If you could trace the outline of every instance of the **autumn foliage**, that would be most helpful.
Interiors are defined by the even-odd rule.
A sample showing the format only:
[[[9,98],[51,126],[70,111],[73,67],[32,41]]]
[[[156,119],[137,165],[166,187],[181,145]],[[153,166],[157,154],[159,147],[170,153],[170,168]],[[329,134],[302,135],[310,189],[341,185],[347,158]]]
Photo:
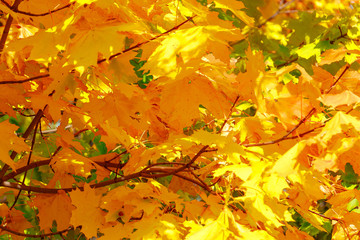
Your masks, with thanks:
[[[357,1],[343,0],[122,0],[1,0],[0,81],[0,239],[7,239],[163,239],[290,239],[360,239],[360,46],[360,6]]]

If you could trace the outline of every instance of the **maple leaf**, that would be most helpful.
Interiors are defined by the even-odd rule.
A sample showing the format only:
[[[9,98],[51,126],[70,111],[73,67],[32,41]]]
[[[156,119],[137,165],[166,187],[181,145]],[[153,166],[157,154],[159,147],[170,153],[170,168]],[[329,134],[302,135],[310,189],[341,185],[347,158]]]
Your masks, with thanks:
[[[33,35],[18,41],[11,42],[8,46],[8,51],[15,51],[18,49],[23,49],[28,46],[32,47],[30,55],[28,59],[31,59],[43,62],[49,62],[56,57],[60,50],[62,50],[66,42],[62,37],[64,37],[57,32],[57,27],[52,28],[47,30],[43,29],[40,30]],[[44,53],[42,46],[39,42],[40,42],[48,48],[46,52]]]
[[[232,137],[228,136],[227,137],[216,134],[210,133],[206,131],[197,131],[191,136],[182,140],[189,141],[193,141],[200,144],[207,145],[211,146],[214,145],[219,148],[218,150],[220,154],[225,154],[229,157],[228,161],[234,163],[239,163],[241,162],[240,157],[240,155],[245,154],[243,147],[237,144],[233,141]],[[244,169],[246,173],[248,169]]]
[[[357,40],[360,36],[359,4],[354,0],[350,3],[331,0],[286,1],[216,0],[212,2],[192,0],[174,1],[157,0],[127,1],[96,0],[16,1],[5,0],[0,2],[1,17],[4,27],[0,42],[0,130],[2,134],[0,208],[2,237],[16,239],[61,235],[64,239],[94,238],[113,239],[344,239],[356,238],[359,231],[359,177],[360,165],[357,160],[360,146],[359,79],[360,50]]]
[[[217,7],[228,9],[232,11],[237,17],[243,21],[248,25],[252,26],[254,22],[254,19],[253,19],[247,15],[244,11],[240,11],[245,7],[243,3],[239,1],[233,2],[234,1],[222,0],[217,0],[213,2],[215,2]]]
[[[353,127],[357,132],[360,131],[360,120],[359,120],[355,117],[346,114],[342,112],[337,112],[333,118],[328,122],[327,122],[325,126],[322,130],[321,133],[318,134],[317,138],[321,141],[325,143],[329,141],[334,135],[341,133],[344,128]]]
[[[54,79],[53,80],[52,82],[44,92],[44,95],[47,95],[52,94],[52,96],[54,100],[58,100],[65,92],[68,89],[74,94],[77,84],[75,80],[73,75],[68,72],[70,72],[72,68],[70,66],[64,67],[62,67],[62,66],[64,62],[62,61],[56,62],[58,61],[53,61],[51,67],[50,66],[49,71],[50,77]]]
[[[84,185],[84,190],[82,191],[78,189],[69,193],[70,197],[71,197],[71,201],[75,208],[72,212],[70,223],[75,226],[82,225],[82,232],[89,238],[97,236],[97,231],[99,227],[100,229],[104,220],[104,212],[100,208],[101,194],[97,194],[95,189],[93,189],[87,184]]]
[[[90,175],[91,175],[91,170],[96,168],[100,175],[102,171],[106,171],[104,169],[93,162],[89,159],[78,154],[68,148],[66,148],[63,150],[53,158],[52,159],[50,164],[54,169],[56,171],[64,173],[68,173],[72,174],[86,177]]]
[[[195,74],[193,76],[180,79],[165,84],[162,88],[162,97],[160,103],[160,107],[165,114],[164,120],[170,125],[177,129],[190,125],[194,120],[200,117],[199,105],[206,107],[212,114],[219,118],[224,118],[226,111],[226,105],[229,105],[225,98],[217,94],[218,92],[216,88],[212,84],[210,80],[203,76]]]
[[[91,65],[96,65],[98,58],[98,52],[102,53],[105,58],[109,57],[113,54],[118,52],[124,50],[125,42],[126,35],[118,33],[121,32],[134,31],[135,28],[137,32],[141,33],[141,29],[146,30],[140,23],[124,23],[116,26],[101,26],[94,28],[90,27],[87,29],[79,28],[76,35],[72,40],[69,45],[68,49],[69,53],[69,57],[68,61],[73,64],[77,66],[87,67]]]
[[[238,39],[242,37],[237,37],[232,29],[227,29],[216,26],[198,26],[187,29],[177,31],[171,35],[166,37],[151,55],[144,67],[145,70],[149,69],[152,75],[156,77],[161,76],[167,76],[173,79],[177,76],[179,71],[177,62],[178,57],[181,56],[183,63],[182,69],[192,69],[196,70],[197,66],[199,66],[201,56],[205,55],[207,48],[212,41],[215,44],[223,43],[226,41]]]
[[[28,145],[24,143],[24,140],[16,136],[15,132],[18,128],[16,125],[12,124],[7,121],[3,121],[5,122],[0,123],[0,133],[1,131],[4,137],[5,138],[1,138],[1,149],[0,147],[1,160],[10,166],[15,170],[16,170],[16,168],[14,160],[10,158],[9,152],[11,151],[15,151],[19,153],[30,150]]]
[[[308,165],[307,162],[307,156],[308,146],[315,141],[308,140],[310,141],[301,141],[297,143],[289,150],[277,160],[272,170],[281,176],[285,177],[303,168],[303,167]]]
[[[27,220],[24,215],[20,210],[13,209],[10,211],[9,209],[6,214],[1,216],[4,217],[3,225],[11,229],[16,229],[20,232],[23,232],[24,230],[32,227],[32,224],[28,221]],[[14,239],[17,240],[24,239],[19,236],[14,236]]]
[[[338,94],[330,94],[322,95],[320,99],[319,100],[324,103],[324,104],[329,106],[336,107],[342,105],[350,105],[358,103],[360,101],[360,97],[348,90]]]
[[[71,213],[74,208],[71,204],[70,198],[63,191],[59,191],[59,193],[54,195],[44,194],[38,194],[33,201],[34,206],[37,207],[38,211],[39,211],[38,215],[40,223],[39,224],[41,229],[48,230],[53,227],[53,221],[56,220],[57,227],[60,229],[66,229],[70,223]]]

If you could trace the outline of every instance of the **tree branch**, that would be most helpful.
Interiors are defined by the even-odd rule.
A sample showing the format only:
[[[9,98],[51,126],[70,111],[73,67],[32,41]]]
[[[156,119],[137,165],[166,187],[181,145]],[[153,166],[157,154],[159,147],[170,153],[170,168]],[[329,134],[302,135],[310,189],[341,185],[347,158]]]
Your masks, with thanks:
[[[1,0],[2,3],[10,9],[11,9],[11,5],[6,2],[5,0]]]
[[[36,13],[32,13],[19,10],[15,11],[14,12],[29,16],[37,17],[44,16],[60,11],[69,7],[75,4],[75,2],[71,3],[70,3],[64,6],[57,9],[51,10],[49,10],[49,12],[37,14]]]
[[[3,181],[7,181],[11,179],[12,179],[18,175],[22,174],[24,172],[34,168],[42,166],[47,165],[51,162],[51,158],[49,159],[31,163],[28,165],[20,168],[16,170],[16,172],[14,171],[8,174],[3,177]],[[103,162],[95,161],[96,164],[103,167],[114,168],[120,168],[120,169],[126,164],[124,163],[117,163]]]
[[[160,34],[146,41],[142,42],[139,43],[127,49],[115,54],[111,55],[108,59],[106,58],[101,59],[97,61],[97,64],[99,64],[108,60],[111,60],[116,57],[120,55],[140,47],[145,44],[146,44],[163,36],[175,30],[176,30],[186,23],[190,21],[198,15],[194,15],[183,22],[172,28],[163,33]],[[27,82],[32,81],[38,79],[45,78],[50,76],[50,74],[43,74],[45,75],[41,75],[34,77],[22,80],[16,81],[12,80],[6,81],[1,81],[0,84],[18,84]],[[1,45],[1,41],[0,43]]]
[[[43,74],[45,75],[41,75],[37,76],[22,80],[12,80],[4,81],[0,81],[0,84],[18,84],[27,82],[32,81],[38,79],[45,78],[50,76],[50,74]]]
[[[56,12],[64,9],[70,7],[70,6],[75,4],[75,2],[71,3],[68,4],[60,8],[52,10],[49,10],[49,12],[43,13],[38,14],[32,13],[27,12],[16,9],[12,9],[12,6],[8,4],[5,0],[1,0],[2,3],[11,10],[13,10],[13,12],[18,13],[25,15],[36,17],[39,16],[45,16]]]
[[[176,174],[190,167],[196,160],[208,147],[208,145],[206,145],[192,158],[190,162],[178,168],[173,171],[164,173],[156,174],[158,171],[144,170],[125,176],[90,185],[90,187],[94,188],[98,188],[110,185],[116,183],[128,180],[135,178],[143,177],[148,178],[155,178],[167,176]],[[6,181],[1,181],[0,186],[8,187],[9,188],[28,191],[40,193],[56,194],[58,191],[62,190],[66,192],[70,192],[76,189],[76,187],[68,188],[54,189],[56,188],[44,188],[31,186],[27,186],[23,184],[19,184]],[[78,189],[83,190],[83,187],[78,187]]]
[[[18,232],[14,230],[8,228],[1,225],[0,224],[0,229],[7,232],[11,233],[15,235],[20,236],[32,238],[42,238],[48,236],[52,236],[64,233],[69,231],[73,229],[73,227],[70,227],[64,230],[56,232],[44,234],[35,235],[31,234],[26,234]]]
[[[36,132],[41,120],[42,114],[43,113],[42,110],[39,110],[38,113],[40,113],[36,115],[34,119],[36,119],[35,125],[34,132],[31,144],[31,148],[29,154],[27,162],[27,167],[30,163],[34,147],[36,136]],[[21,192],[21,190],[20,190],[15,198],[15,199],[11,207],[10,206],[10,210],[15,206],[20,196]],[[26,176],[27,175],[27,171],[25,171],[24,174],[22,182],[22,186],[25,182]],[[39,115],[40,115],[40,117],[36,117]]]
[[[32,121],[27,129],[23,135],[22,138],[27,139],[31,132],[34,128],[36,124],[42,116],[43,115],[43,111],[41,110],[39,110]],[[4,175],[5,175],[7,170],[9,169],[9,165],[5,164],[1,170],[0,173],[0,179],[3,179]],[[13,151],[12,152],[10,156],[11,159],[15,159],[17,152]],[[44,109],[45,111],[47,104]]]
[[[9,32],[13,19],[13,18],[9,13],[9,16],[7,20],[1,37],[0,42],[0,54],[1,54],[5,46],[5,45]],[[7,6],[9,6],[11,10],[16,11],[18,7],[22,0],[15,0],[14,4],[10,7],[7,3]]]

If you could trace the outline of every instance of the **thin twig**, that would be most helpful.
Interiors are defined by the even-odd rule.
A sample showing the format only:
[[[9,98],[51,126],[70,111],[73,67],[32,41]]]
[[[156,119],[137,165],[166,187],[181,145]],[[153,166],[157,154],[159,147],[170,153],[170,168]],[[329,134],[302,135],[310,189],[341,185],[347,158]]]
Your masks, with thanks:
[[[288,138],[289,135],[297,129],[309,118],[315,113],[316,109],[314,108],[312,108],[306,116],[300,120],[300,122],[292,129],[286,134],[282,137],[278,139],[271,141],[261,143],[243,144],[242,145],[246,147],[261,146],[274,144],[284,140],[290,139],[294,139],[292,137]],[[326,92],[326,94],[330,93],[330,92],[340,80],[348,70],[350,67],[350,65],[347,65],[343,71],[339,76],[337,79],[330,87]],[[309,132],[312,132],[314,130],[309,130]]]
[[[337,79],[330,87],[326,92],[326,94],[330,93],[331,91],[334,87],[344,75],[348,70],[350,67],[350,65],[348,64],[343,71],[339,76]]]
[[[182,175],[178,173],[175,173],[177,174],[173,174],[176,176],[183,179],[193,183],[199,186],[208,192],[214,194],[214,191],[209,188],[207,184],[203,184],[201,181],[197,181],[193,179],[186,176]]]
[[[4,0],[1,0],[1,2],[9,8],[11,9],[11,5]]]
[[[57,12],[70,7],[71,6],[75,4],[75,2],[71,3],[70,3],[64,6],[57,9],[51,10],[48,11],[50,12],[42,13],[36,14],[38,13],[32,13],[19,10],[14,11],[14,12],[29,16],[37,17],[49,15],[53,13]]]
[[[197,159],[197,158],[210,146],[206,145],[205,146],[201,148],[199,152],[192,158],[190,162],[181,167],[176,169],[168,174],[167,173],[161,174],[151,175],[151,173],[149,170],[145,171],[144,170],[140,171],[141,175],[140,173],[141,176],[146,176],[150,178],[156,178],[163,177],[175,174],[176,173],[180,172],[190,167]]]
[[[276,66],[276,68],[279,68],[290,64],[298,60],[298,57],[296,57],[288,61],[283,63]]]
[[[12,80],[4,81],[0,81],[0,84],[18,84],[27,82],[32,81],[38,79],[45,78],[50,76],[50,74],[43,74],[45,75],[41,75],[37,76],[22,80]]]
[[[207,184],[201,179],[190,169],[189,169],[191,174],[203,185],[203,188],[209,192],[212,192],[212,190],[209,186],[208,184]]]
[[[315,113],[316,109],[314,108],[312,108],[306,116],[300,120],[298,124],[295,126],[283,136],[282,137],[272,141],[265,142],[259,143],[241,144],[239,144],[246,147],[263,146],[268,145],[275,144],[284,140],[291,139],[287,137],[296,130],[309,118]]]
[[[288,2],[287,2],[279,7],[277,11],[271,16],[262,23],[257,26],[257,28],[261,28],[263,26],[268,22],[275,18],[275,17],[281,13],[281,9],[282,10],[288,6],[295,1],[297,0],[292,0]]]
[[[40,118],[37,118],[37,123],[36,121],[35,127],[31,144],[31,148],[29,154],[27,162],[27,167],[30,163],[31,159],[35,143],[36,137],[36,132],[41,120],[41,116]],[[11,207],[10,206],[10,210],[15,206],[21,194],[22,189],[21,191],[20,189]],[[24,184],[26,179],[27,171],[25,171],[24,174],[22,182],[22,186]],[[42,110],[39,110],[38,114],[42,116]]]
[[[141,46],[159,38],[163,36],[168,34],[173,31],[176,30],[188,22],[192,21],[197,15],[193,15],[195,16],[190,17],[186,20],[172,28],[163,33],[160,34],[146,41],[142,42],[139,43],[125,50],[115,54],[111,55],[108,59],[106,58],[101,59],[96,62],[99,64],[107,60],[111,60],[116,57],[120,55],[135,49],[141,47]]]
[[[341,219],[333,217],[328,217],[324,215],[311,210],[308,210],[308,211],[321,217],[329,220],[340,221],[341,221]]]
[[[43,113],[43,111],[41,110],[39,110],[27,129],[23,135],[22,138],[27,139],[30,134],[34,128],[36,124],[35,123],[42,117]],[[9,165],[5,164],[1,170],[0,173],[0,178],[1,180],[6,173],[9,168]],[[11,159],[15,159],[17,152],[13,150],[10,156]],[[45,109],[47,105],[46,105],[44,109]]]
[[[224,122],[221,127],[217,133],[221,133],[224,127],[230,118],[233,112],[233,110],[238,101],[240,97],[239,94],[234,101],[232,107],[231,105],[230,111],[228,115],[224,121]]]

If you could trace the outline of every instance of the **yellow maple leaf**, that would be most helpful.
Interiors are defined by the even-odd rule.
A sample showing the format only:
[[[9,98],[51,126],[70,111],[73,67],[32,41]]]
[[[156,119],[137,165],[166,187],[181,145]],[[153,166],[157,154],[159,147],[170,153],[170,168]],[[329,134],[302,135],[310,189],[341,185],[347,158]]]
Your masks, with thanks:
[[[65,36],[61,34],[61,30],[60,32],[57,26],[46,30],[41,29],[36,33],[32,36],[16,41],[9,43],[7,50],[10,51],[18,51],[22,49],[27,46],[31,46],[31,52],[29,58],[30,59],[45,63],[51,62],[56,57],[60,50],[64,49],[65,43],[66,45]],[[45,52],[43,46],[46,46],[46,50]]]
[[[104,212],[100,208],[100,204],[101,194],[97,194],[95,189],[93,189],[87,184],[84,185],[84,190],[82,191],[78,189],[69,193],[71,200],[72,204],[76,207],[72,212],[70,223],[75,226],[82,225],[82,231],[87,238],[96,237],[98,228],[102,228],[101,227],[104,220]]]
[[[271,171],[276,172],[279,176],[286,177],[290,175],[295,174],[300,170],[304,169],[306,167],[310,167],[307,154],[311,151],[312,147],[316,147],[316,141],[312,139],[307,140],[303,140],[297,143],[277,160],[273,167]]]
[[[333,136],[340,133],[344,130],[352,126],[358,133],[360,130],[360,120],[357,118],[348,114],[347,114],[340,111],[336,113],[334,117],[333,117],[327,122],[325,126],[322,130],[316,137],[316,139],[318,139],[320,143],[326,144]]]
[[[241,35],[235,35],[233,31],[234,30],[222,28],[218,26],[197,26],[191,28],[177,31],[163,38],[160,46],[158,46],[154,52],[151,48],[152,53],[144,67],[144,69],[149,70],[154,77],[165,76],[175,79],[179,71],[177,63],[178,63],[178,56],[181,55],[183,63],[184,63],[183,68],[196,70],[201,61],[201,56],[205,55],[209,45],[213,44],[217,45],[219,43],[226,45],[226,41],[230,41],[233,39],[237,39],[241,38]]]
[[[213,1],[215,2],[217,7],[226,9],[230,10],[240,19],[248,25],[253,27],[254,19],[250,17],[243,11],[240,9],[244,9],[245,7],[243,3],[244,2],[239,1],[223,0],[217,0]]]
[[[69,55],[68,62],[80,68],[81,72],[87,67],[91,65],[96,65],[98,58],[98,53],[100,53],[106,58],[110,57],[112,54],[120,52],[124,50],[125,42],[126,35],[119,32],[131,31],[129,32],[135,31],[139,33],[146,30],[141,23],[124,23],[114,26],[98,26],[93,28],[87,29],[77,29],[76,34],[69,45],[67,54]]]
[[[283,225],[282,220],[288,207],[280,203],[276,198],[272,198],[262,193],[256,193],[256,195],[247,197],[246,195],[243,197],[239,197],[238,200],[242,199],[244,203],[244,206],[248,214],[248,222],[254,226],[259,223],[264,225],[269,232],[274,231],[274,229]]]
[[[248,164],[233,164],[235,165],[230,165],[219,168],[213,171],[215,177],[223,176],[227,171],[232,172],[238,177],[242,180],[245,181],[248,179],[252,172],[252,167],[247,165]]]
[[[186,238],[186,240],[196,240],[200,239],[219,240],[224,240],[229,238],[229,237],[234,235],[229,229],[229,216],[231,213],[226,207],[220,214],[218,218],[214,221],[211,222],[207,224],[199,230],[190,233]],[[192,226],[188,224],[187,224],[187,226]]]
[[[241,155],[245,155],[245,152],[242,146],[239,145],[234,142],[231,136],[223,136],[205,131],[198,131],[194,133],[194,134],[187,138],[182,139],[188,141],[193,141],[200,144],[212,146],[212,145],[218,147],[218,153],[221,154],[226,154],[228,157],[228,161],[234,163],[239,163],[241,162],[240,157]],[[246,171],[248,170],[243,169]]]
[[[65,61],[56,61],[54,60],[49,68],[49,72],[50,76],[53,80],[51,83],[44,92],[43,94],[46,95],[52,94],[52,96],[55,101],[59,100],[60,96],[64,95],[65,91],[69,89],[72,94],[74,94],[77,84],[74,78],[73,74],[69,74],[73,67],[69,66],[64,67],[62,66]]]

